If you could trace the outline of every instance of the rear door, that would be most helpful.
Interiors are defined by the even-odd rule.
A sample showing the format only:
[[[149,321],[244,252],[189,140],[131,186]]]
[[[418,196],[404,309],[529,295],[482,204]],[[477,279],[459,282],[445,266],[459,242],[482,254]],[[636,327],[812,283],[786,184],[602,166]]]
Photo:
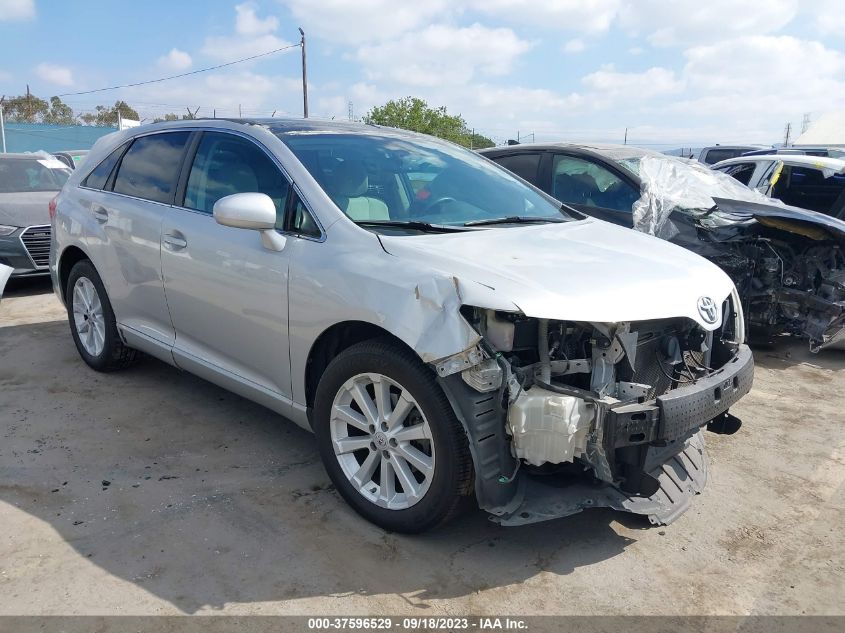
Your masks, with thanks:
[[[279,229],[283,229],[284,214],[291,188],[288,179],[267,151],[250,138],[220,131],[205,131],[196,139],[182,175],[176,205],[168,211],[163,227],[161,249],[165,289],[176,336],[173,354],[177,365],[224,385],[260,401],[262,396],[290,398],[287,287],[290,248],[272,252],[263,248],[259,231],[227,227],[217,224],[212,215],[214,203],[223,196],[245,192],[267,193],[276,204]]]
[[[132,339],[132,344],[170,361],[169,351],[156,353],[157,348],[168,350],[174,339],[174,332],[166,303],[161,275],[160,245],[162,221],[172,203],[186,146],[191,133],[187,131],[172,131],[139,136],[128,145],[121,146],[92,171],[80,187],[82,202],[89,210],[94,222],[102,228],[103,241],[92,234],[90,248],[94,262],[103,279],[118,322]],[[143,344],[152,341],[153,347]]]

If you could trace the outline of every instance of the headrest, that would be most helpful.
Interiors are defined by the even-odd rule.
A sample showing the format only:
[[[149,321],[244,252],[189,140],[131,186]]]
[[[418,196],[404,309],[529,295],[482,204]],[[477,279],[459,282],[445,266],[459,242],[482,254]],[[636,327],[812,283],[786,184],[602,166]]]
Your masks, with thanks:
[[[350,198],[362,196],[368,191],[368,177],[365,168],[361,162],[352,160],[345,160],[334,167],[330,183],[331,193],[338,196]]]

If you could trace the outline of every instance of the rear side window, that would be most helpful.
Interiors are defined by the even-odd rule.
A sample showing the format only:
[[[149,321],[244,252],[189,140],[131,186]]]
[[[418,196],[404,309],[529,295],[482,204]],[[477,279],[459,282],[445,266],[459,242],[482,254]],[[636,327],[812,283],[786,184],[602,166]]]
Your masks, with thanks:
[[[213,132],[203,133],[187,182],[184,206],[211,214],[215,202],[223,197],[238,193],[256,192],[266,194],[273,200],[277,211],[277,228],[282,229],[285,207],[289,190],[288,181],[267,154],[255,144],[238,136]]]
[[[126,147],[125,144],[115,150],[98,165],[85,179],[81,185],[87,187],[94,189],[104,189],[111,173],[115,165]]]
[[[734,165],[730,165],[719,169],[721,171],[732,177],[744,185],[748,186],[757,164],[753,163],[742,163]]]
[[[522,178],[528,182],[536,186],[538,183],[538,172],[540,157],[540,153],[522,153],[513,155],[497,157],[494,160],[503,167]]]
[[[724,160],[735,158],[742,155],[745,150],[733,149],[713,149],[706,152],[703,163],[712,165]]]
[[[184,148],[190,135],[188,131],[163,133],[140,137],[134,141],[120,163],[113,187],[114,192],[164,203],[171,203],[176,186]]]

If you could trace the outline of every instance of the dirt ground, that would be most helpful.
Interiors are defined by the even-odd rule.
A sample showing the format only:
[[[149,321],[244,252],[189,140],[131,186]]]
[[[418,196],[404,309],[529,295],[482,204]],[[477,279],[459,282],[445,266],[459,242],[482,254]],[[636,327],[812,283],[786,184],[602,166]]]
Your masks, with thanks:
[[[330,487],[309,434],[267,410],[150,358],[126,371],[104,376],[85,367],[73,345],[63,309],[46,283],[12,284],[0,308],[0,614],[153,614],[208,613],[253,614],[843,614],[845,589],[845,352],[812,355],[796,342],[756,351],[757,370],[754,390],[733,410],[745,424],[732,438],[707,434],[712,477],[706,490],[675,524],[657,529],[638,517],[602,510],[521,528],[498,528],[476,510],[436,533],[413,537],[385,533],[355,515]]]

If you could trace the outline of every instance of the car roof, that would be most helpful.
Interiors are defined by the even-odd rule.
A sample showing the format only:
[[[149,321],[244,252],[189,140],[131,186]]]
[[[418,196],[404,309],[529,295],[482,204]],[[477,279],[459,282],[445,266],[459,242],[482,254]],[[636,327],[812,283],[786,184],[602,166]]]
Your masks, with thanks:
[[[759,144],[742,144],[740,145],[719,145],[709,146],[702,148],[702,151],[718,150],[723,149],[733,150],[748,149],[771,149],[771,146],[767,145]]]
[[[714,167],[737,164],[747,162],[770,161],[782,161],[784,164],[797,166],[814,167],[820,169],[829,169],[839,173],[845,173],[845,159],[806,155],[780,154],[769,154],[763,155],[744,156],[725,160],[717,163],[711,167]]]
[[[587,142],[580,143],[568,142],[552,142],[550,143],[530,143],[496,147],[477,150],[482,154],[501,153],[511,151],[518,152],[526,150],[546,150],[563,149],[590,154],[595,154],[613,159],[618,159],[623,157],[652,156],[666,156],[656,151],[631,145]]]

